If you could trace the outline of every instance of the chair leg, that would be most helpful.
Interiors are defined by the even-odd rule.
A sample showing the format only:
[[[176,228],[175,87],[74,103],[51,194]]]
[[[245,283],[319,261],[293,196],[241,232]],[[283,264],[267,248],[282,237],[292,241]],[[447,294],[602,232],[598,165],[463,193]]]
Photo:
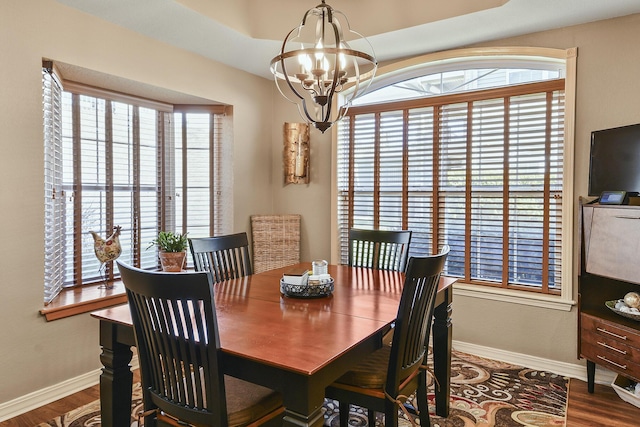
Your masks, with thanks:
[[[340,426],[343,427],[347,427],[348,425],[349,416],[350,410],[350,405],[348,402],[344,402],[340,401],[339,404],[339,410]]]
[[[375,417],[375,411],[370,409],[368,409],[368,426],[371,427],[375,427],[376,418]]]
[[[385,404],[385,418],[384,423],[385,427],[398,427],[398,413],[399,409],[398,405],[394,403],[387,400]]]
[[[430,418],[428,405],[428,401],[427,376],[426,371],[423,370],[419,375],[418,382],[418,389],[416,394],[416,398],[418,402],[418,407],[420,423],[421,427],[430,427]]]

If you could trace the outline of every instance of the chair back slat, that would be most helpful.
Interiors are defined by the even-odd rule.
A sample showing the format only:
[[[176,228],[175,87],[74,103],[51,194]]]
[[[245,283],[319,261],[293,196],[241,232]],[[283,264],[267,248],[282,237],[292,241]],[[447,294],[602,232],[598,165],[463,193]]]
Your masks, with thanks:
[[[195,424],[224,426],[227,422],[227,412],[223,376],[219,360],[220,347],[212,286],[206,273],[162,273],[145,271],[117,262],[126,289],[140,362],[141,376],[146,410],[157,408]]]
[[[246,232],[229,235],[200,238],[190,238],[189,243],[193,258],[195,270],[207,272],[213,284],[226,280],[247,276],[253,274],[249,253],[248,238]]]
[[[412,232],[409,230],[395,231],[377,230],[349,229],[349,256],[348,261],[350,266],[365,267],[385,270],[404,271],[408,255]]]
[[[439,254],[425,257],[411,257],[408,263],[403,290],[396,320],[389,365],[389,370],[385,387],[386,391],[392,396],[396,396],[401,383],[418,369],[425,359],[439,280],[450,248],[446,244]]]

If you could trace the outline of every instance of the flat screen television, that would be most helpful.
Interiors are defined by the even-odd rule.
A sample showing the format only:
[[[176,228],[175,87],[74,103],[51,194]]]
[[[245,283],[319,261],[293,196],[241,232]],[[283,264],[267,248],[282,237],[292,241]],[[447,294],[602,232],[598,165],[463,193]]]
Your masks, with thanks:
[[[602,130],[593,131],[591,135],[590,163],[588,192],[588,196],[600,196],[603,191],[615,191],[640,192],[640,124]]]

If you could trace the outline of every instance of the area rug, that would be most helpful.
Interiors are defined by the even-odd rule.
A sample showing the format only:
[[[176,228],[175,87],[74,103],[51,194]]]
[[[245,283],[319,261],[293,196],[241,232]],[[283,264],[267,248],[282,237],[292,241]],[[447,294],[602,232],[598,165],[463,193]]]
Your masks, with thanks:
[[[544,427],[557,427],[565,425],[568,379],[553,373],[531,369],[520,366],[454,351],[452,361],[450,413],[446,419],[435,415],[435,399],[433,378],[430,379],[428,399],[431,415],[431,423],[433,427]],[[98,400],[69,412],[46,423],[40,424],[39,427],[95,427],[100,425],[100,405]],[[331,400],[325,400],[325,426],[339,427],[338,403]],[[364,427],[369,425],[366,409],[351,406],[349,425],[356,427]],[[136,415],[142,408],[140,383],[136,383],[133,390],[131,427],[138,427]],[[400,427],[411,427],[411,423],[404,413],[400,412]],[[384,426],[384,418],[382,414],[377,414],[374,426]]]

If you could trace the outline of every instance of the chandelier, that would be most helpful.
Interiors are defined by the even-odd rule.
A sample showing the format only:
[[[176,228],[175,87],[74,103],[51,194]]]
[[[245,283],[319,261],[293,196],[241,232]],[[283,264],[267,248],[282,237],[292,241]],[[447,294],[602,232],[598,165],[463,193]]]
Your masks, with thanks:
[[[301,117],[323,133],[335,123],[344,117],[353,100],[362,94],[369,86],[377,68],[377,62],[370,44],[361,34],[351,30],[345,15],[328,5],[322,0],[322,3],[306,12],[299,26],[291,30],[285,38],[280,53],[271,60],[271,70],[280,93],[290,101],[296,103]],[[350,41],[355,41],[368,48],[368,52],[352,49],[343,34],[342,27],[346,30]],[[333,110],[333,102],[344,89],[338,106]]]

